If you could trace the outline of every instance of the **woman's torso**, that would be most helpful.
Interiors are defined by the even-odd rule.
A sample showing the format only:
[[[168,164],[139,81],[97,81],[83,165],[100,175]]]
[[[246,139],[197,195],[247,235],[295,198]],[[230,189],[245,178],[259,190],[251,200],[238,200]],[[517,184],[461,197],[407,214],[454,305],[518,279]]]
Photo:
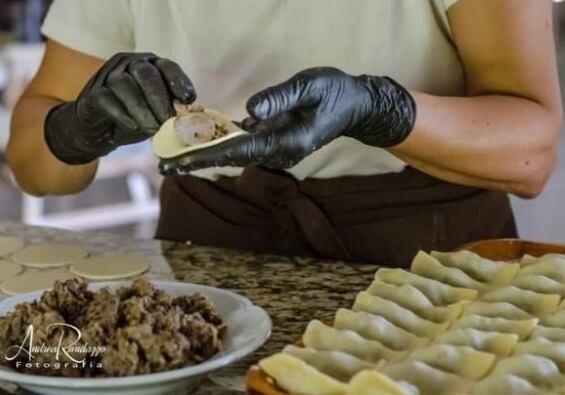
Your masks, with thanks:
[[[197,89],[200,103],[220,110],[234,119],[245,117],[245,104],[250,95],[268,86],[284,81],[302,69],[321,66],[337,67],[351,74],[388,75],[410,89],[440,95],[461,95],[464,91],[464,77],[461,63],[452,41],[446,15],[447,4],[455,0],[290,0],[180,0],[156,1],[130,0],[136,51],[148,51],[176,60],[192,79]],[[380,174],[401,171],[405,164],[384,150],[367,146],[343,136],[316,152],[289,171],[298,179]],[[201,170],[194,175],[212,179],[220,175],[238,175],[241,170],[233,168]]]

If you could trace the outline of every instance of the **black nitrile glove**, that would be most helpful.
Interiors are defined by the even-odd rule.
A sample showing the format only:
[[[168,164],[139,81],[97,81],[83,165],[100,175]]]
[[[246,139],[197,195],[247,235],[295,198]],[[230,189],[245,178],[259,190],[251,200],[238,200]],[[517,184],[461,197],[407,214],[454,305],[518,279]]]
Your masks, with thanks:
[[[173,105],[174,99],[186,104],[192,103],[196,97],[194,88],[190,80],[176,63],[152,54],[138,54],[122,53],[114,56],[93,76],[75,101],[61,104],[50,110],[45,120],[44,129],[45,141],[52,152],[59,160],[72,165],[87,163],[107,154],[119,146],[140,142],[152,136],[164,121],[176,114]]]
[[[369,145],[385,148],[399,144],[409,135],[414,126],[416,115],[416,105],[410,94],[390,78],[367,76],[354,77],[334,68],[315,68],[300,72],[288,81],[254,95],[248,102],[248,112],[254,120],[249,128],[250,134],[232,139],[213,147],[190,153],[185,156],[161,161],[159,170],[166,175],[181,175],[197,169],[219,166],[239,166],[243,167],[259,165],[280,169],[292,167],[314,151],[343,135],[351,137]]]

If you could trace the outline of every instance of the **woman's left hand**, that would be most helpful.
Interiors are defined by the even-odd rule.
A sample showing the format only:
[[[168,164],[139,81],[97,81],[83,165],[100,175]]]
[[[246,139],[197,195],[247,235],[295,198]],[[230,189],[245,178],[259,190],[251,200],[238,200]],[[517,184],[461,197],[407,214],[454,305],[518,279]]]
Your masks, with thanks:
[[[357,139],[366,144],[384,148],[399,144],[408,136],[414,126],[416,114],[415,102],[407,91],[390,78],[367,76],[352,76],[334,68],[315,68],[300,72],[286,82],[258,93],[248,100],[247,108],[252,120],[243,121],[250,133],[209,148],[193,152],[183,157],[160,161],[159,170],[166,175],[181,175],[203,168],[227,166],[247,167],[260,165],[278,169],[292,168],[310,154],[340,136],[345,135]]]

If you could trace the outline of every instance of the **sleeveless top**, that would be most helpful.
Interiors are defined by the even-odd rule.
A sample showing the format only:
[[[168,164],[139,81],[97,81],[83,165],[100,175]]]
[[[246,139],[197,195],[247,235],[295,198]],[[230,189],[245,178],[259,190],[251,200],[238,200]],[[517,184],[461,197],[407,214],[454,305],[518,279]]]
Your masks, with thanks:
[[[408,89],[439,95],[464,95],[464,75],[462,65],[452,39],[446,11],[459,0],[98,0],[55,0],[44,23],[43,32],[46,36],[70,48],[104,59],[118,52],[151,52],[178,62],[195,84],[201,104],[219,110],[235,120],[245,118],[245,105],[248,98],[257,91],[286,80],[299,71],[309,67],[334,66],[354,75],[365,74],[390,76]],[[385,150],[364,145],[348,137],[341,137],[311,155],[289,171],[297,179],[372,175],[402,171],[406,164]],[[241,174],[241,169],[225,167],[197,171],[194,175],[215,180],[220,175],[233,176]]]

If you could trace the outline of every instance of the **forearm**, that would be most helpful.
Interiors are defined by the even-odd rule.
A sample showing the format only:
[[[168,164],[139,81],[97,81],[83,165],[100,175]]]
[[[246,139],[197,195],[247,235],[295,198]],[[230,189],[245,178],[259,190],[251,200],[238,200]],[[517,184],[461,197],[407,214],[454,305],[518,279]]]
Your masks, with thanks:
[[[560,123],[560,111],[556,109],[549,109],[533,101],[518,97],[491,95],[461,98],[432,96],[420,93],[412,93],[417,103],[418,113],[415,128],[408,138],[390,151],[418,169],[440,178],[453,182],[492,189],[499,189],[525,197],[534,196],[539,193],[553,169],[556,159],[556,146]]]
[[[97,162],[76,166],[70,166],[60,161],[51,153],[44,140],[43,124],[46,116],[50,109],[61,102],[47,97],[31,96],[24,96],[15,108],[12,120],[10,137],[7,149],[7,161],[20,187],[28,193],[35,195],[61,195],[79,192],[88,186],[96,173]]]

